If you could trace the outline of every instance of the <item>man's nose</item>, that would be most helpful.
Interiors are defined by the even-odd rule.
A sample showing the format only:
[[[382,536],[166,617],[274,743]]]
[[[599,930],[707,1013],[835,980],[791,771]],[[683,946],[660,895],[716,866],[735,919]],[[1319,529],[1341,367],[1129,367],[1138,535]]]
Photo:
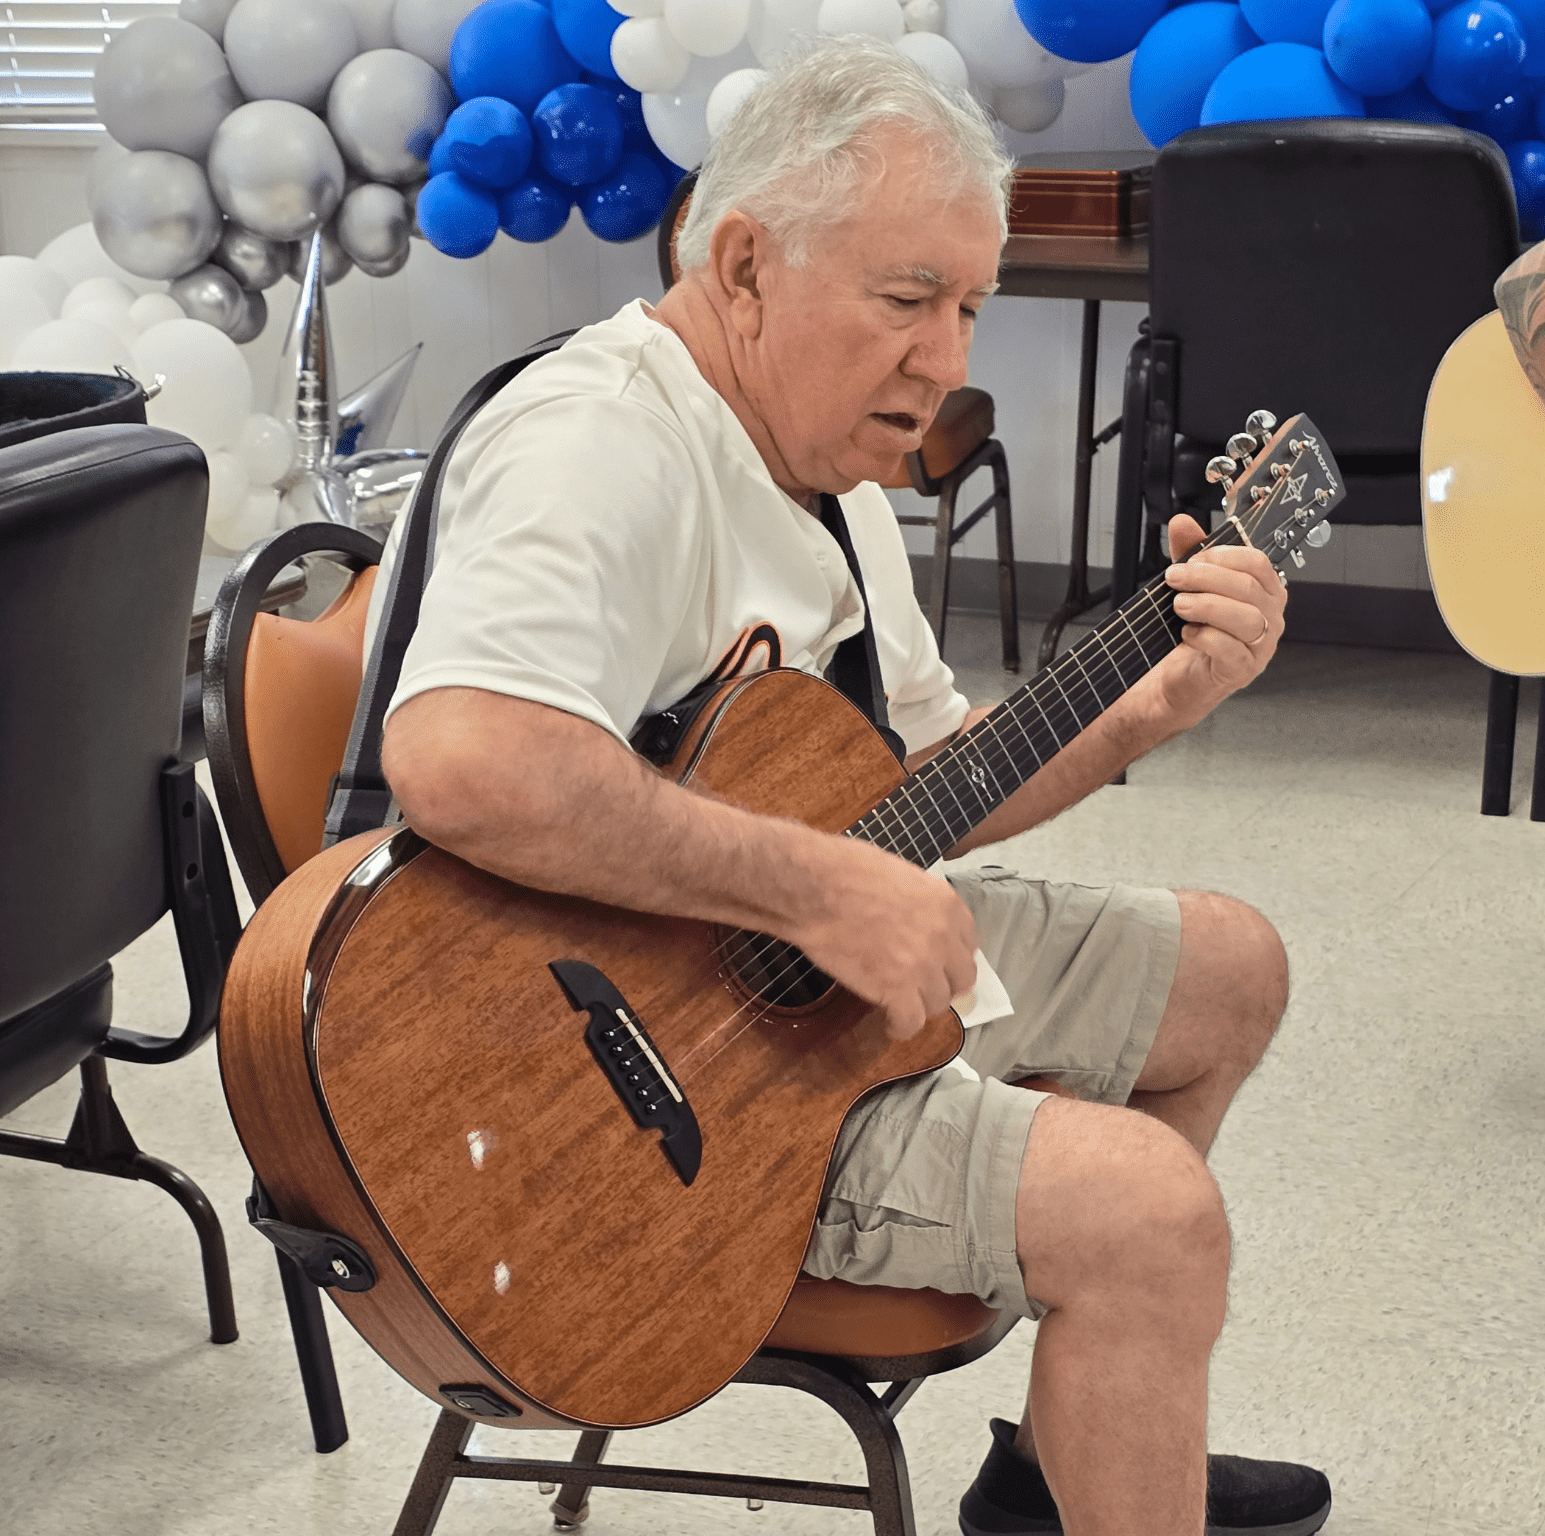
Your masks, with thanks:
[[[962,326],[957,311],[952,307],[931,319],[923,335],[918,337],[907,358],[904,371],[923,378],[945,392],[960,388],[966,383],[969,334]]]

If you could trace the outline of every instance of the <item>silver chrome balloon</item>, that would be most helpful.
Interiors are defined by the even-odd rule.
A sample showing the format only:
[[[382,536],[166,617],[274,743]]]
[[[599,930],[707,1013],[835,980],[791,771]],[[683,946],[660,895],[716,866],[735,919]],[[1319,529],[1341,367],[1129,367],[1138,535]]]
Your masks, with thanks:
[[[368,451],[384,448],[423,344],[418,343],[338,403],[336,451],[343,456],[357,456]]]
[[[226,22],[237,0],[180,0],[178,16],[206,31],[217,43],[223,42]]]
[[[347,483],[341,475],[329,468],[304,470],[289,481],[282,497],[293,521],[300,522],[327,521],[347,525],[351,524],[351,497]]]
[[[168,292],[189,318],[203,321],[228,334],[244,312],[242,297],[243,291],[234,276],[223,267],[206,264],[176,279],[170,284]]]
[[[191,159],[165,151],[147,150],[129,154],[103,173],[91,209],[93,228],[106,253],[119,265],[135,275],[147,279],[175,278],[203,264],[221,237],[220,213],[203,170]]]
[[[322,276],[325,286],[331,286],[346,276],[355,264],[339,242],[334,224],[328,224],[316,233],[322,241]],[[303,282],[312,242],[302,240],[291,245],[287,272],[297,282]]]
[[[408,251],[410,222],[406,201],[398,189],[378,183],[368,183],[354,189],[345,196],[334,224],[339,244],[355,262],[388,263]]]
[[[100,56],[93,76],[96,113],[113,139],[133,150],[159,149],[202,159],[220,122],[243,101],[219,43],[192,21],[172,17],[143,17],[121,31]]]
[[[429,455],[419,450],[373,449],[333,460],[332,468],[344,478],[351,497],[351,521],[356,526],[389,523],[411,497],[423,475]]]
[[[267,303],[261,292],[242,289],[240,293],[241,311],[227,333],[233,341],[240,345],[256,339],[266,325],[268,314]]]
[[[224,47],[232,74],[248,99],[284,100],[321,111],[335,75],[359,49],[351,13],[337,0],[238,0],[225,26]]]
[[[319,234],[312,239],[296,305],[278,363],[275,396],[271,414],[294,429],[297,455],[284,487],[298,482],[306,473],[324,469],[334,456],[337,433],[337,407],[332,371],[332,347],[322,276],[323,242]]]
[[[274,285],[287,271],[290,255],[289,243],[269,240],[233,224],[226,224],[211,260],[231,273],[243,288],[252,291],[264,290]]]
[[[325,124],[313,113],[287,100],[256,100],[237,108],[217,129],[208,157],[209,183],[220,206],[237,224],[270,240],[288,241],[307,238],[331,217],[344,193],[344,161]]]
[[[411,251],[411,246],[405,246],[398,254],[381,262],[356,261],[355,265],[367,276],[374,278],[384,278],[392,276],[406,265]]]
[[[395,183],[417,180],[425,175],[429,154],[456,102],[447,83],[431,65],[404,50],[387,48],[360,54],[341,68],[330,90],[327,108],[328,123],[346,159],[372,180]]]

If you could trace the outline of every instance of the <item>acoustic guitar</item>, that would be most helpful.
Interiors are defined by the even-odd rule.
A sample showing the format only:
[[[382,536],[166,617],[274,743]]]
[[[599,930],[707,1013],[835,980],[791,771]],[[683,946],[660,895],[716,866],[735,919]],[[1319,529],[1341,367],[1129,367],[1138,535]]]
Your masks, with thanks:
[[[1470,326],[1449,348],[1431,384],[1425,415],[1420,462],[1425,549],[1434,593],[1445,621],[1459,643],[1488,668],[1518,675],[1545,674],[1545,499],[1540,486],[1545,467],[1545,407],[1518,361],[1500,311],[1493,311]]]
[[[317,856],[286,880],[253,917],[230,969],[221,1014],[220,1059],[229,1105],[246,1151],[287,1233],[327,1234],[339,1306],[380,1355],[424,1393],[475,1418],[525,1425],[640,1426],[682,1413],[729,1382],[773,1327],[798,1275],[837,1131],[853,1103],[872,1088],[946,1063],[963,1041],[954,1012],[934,1016],[912,1040],[890,1039],[881,1012],[835,985],[788,943],[703,922],[640,914],[509,884],[401,829],[360,835]],[[663,772],[750,809],[873,842],[920,866],[930,866],[1170,652],[1182,629],[1161,576],[915,774],[907,776],[867,719],[822,679],[780,669],[729,682],[700,710]],[[1252,541],[1281,566],[1344,495],[1338,470],[1310,421],[1257,414],[1211,467],[1227,494],[1213,545]]]

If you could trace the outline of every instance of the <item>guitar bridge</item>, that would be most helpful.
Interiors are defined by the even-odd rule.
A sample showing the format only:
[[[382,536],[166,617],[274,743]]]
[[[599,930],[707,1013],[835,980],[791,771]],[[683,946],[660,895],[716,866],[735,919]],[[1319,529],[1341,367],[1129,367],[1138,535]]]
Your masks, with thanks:
[[[692,1185],[701,1164],[701,1133],[695,1114],[643,1024],[605,974],[583,961],[559,960],[548,965],[574,1009],[591,1017],[585,1031],[586,1043],[609,1082],[640,1129],[663,1129],[662,1148],[684,1185]]]

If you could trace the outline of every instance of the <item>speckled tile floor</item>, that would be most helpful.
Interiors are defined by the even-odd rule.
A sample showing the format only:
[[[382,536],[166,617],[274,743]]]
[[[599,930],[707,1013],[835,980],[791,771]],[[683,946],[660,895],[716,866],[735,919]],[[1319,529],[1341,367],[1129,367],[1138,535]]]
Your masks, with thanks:
[[[1213,1447],[1313,1462],[1328,1470],[1337,1494],[1327,1536],[1532,1536],[1545,1531],[1545,1036],[1538,994],[1545,911],[1545,825],[1526,821],[1535,685],[1527,685],[1511,818],[1478,816],[1485,676],[1464,658],[1303,646],[1286,651],[1258,685],[1072,812],[990,855],[1058,878],[1131,880],[1222,889],[1258,904],[1283,931],[1295,973],[1292,1006],[1274,1047],[1227,1120],[1213,1157],[1236,1233],[1230,1319],[1214,1359]],[[170,1068],[112,1068],[117,1098],[145,1148],[182,1166],[210,1193],[227,1227],[242,1339],[221,1349],[207,1344],[194,1237],[183,1216],[153,1188],[0,1160],[0,1524],[9,1536],[184,1536],[223,1532],[386,1536],[436,1413],[333,1317],[333,1334],[353,1439],[329,1458],[313,1453],[272,1257],[242,1218],[247,1172],[224,1108],[211,1049]],[[636,1461],[859,1480],[862,1465],[834,1416],[805,1397],[735,1386],[686,1418],[618,1441]],[[1023,1326],[988,1358],[928,1383],[901,1416],[921,1536],[954,1536],[956,1502],[985,1450],[985,1418],[1019,1413],[1033,1330]],[[862,1533],[860,1514],[607,1491],[597,1495],[588,1528],[598,1536]],[[173,938],[156,929],[117,963],[119,1020],[171,1030],[180,1022]],[[548,1530],[547,1500],[528,1485],[458,1487],[440,1519],[439,1536],[516,1536]],[[991,620],[954,618],[949,655],[975,698],[1002,694]],[[40,1094],[6,1124],[62,1135],[74,1101],[69,1081]],[[568,1437],[480,1431],[473,1447],[551,1449]]]

